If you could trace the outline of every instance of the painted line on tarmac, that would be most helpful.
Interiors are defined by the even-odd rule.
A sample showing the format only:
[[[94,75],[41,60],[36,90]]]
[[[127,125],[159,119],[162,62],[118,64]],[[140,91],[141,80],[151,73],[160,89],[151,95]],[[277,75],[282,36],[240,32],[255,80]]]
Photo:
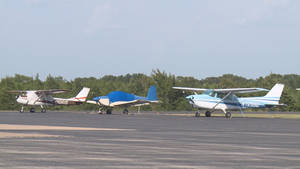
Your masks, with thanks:
[[[300,114],[274,114],[270,113],[270,114],[263,113],[263,114],[258,113],[252,114],[254,113],[249,114],[245,113],[244,115],[242,114],[232,114],[232,118],[239,117],[244,118],[242,117],[249,118],[274,118],[291,119],[300,119]],[[195,114],[188,113],[186,114],[162,114],[160,115],[175,116],[191,117],[195,117]],[[226,115],[222,114],[212,114],[212,117],[223,117]],[[203,115],[199,118],[204,117],[206,117]]]
[[[61,137],[67,137],[69,136],[53,135],[46,134],[34,133],[16,133],[4,132],[0,132],[0,139],[9,138],[37,138],[52,137],[50,138],[56,137],[54,138]]]
[[[52,126],[34,125],[24,125],[6,124],[0,124],[0,130],[59,130],[66,131],[66,130],[70,131],[74,130],[79,131],[134,131],[137,129],[129,129],[111,128],[96,128],[80,127],[76,127],[58,126]]]

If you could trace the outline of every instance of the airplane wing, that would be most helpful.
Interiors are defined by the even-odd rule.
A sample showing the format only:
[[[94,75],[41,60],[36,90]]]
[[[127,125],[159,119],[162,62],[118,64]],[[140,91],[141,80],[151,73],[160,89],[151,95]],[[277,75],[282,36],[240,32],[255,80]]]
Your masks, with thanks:
[[[212,89],[217,92],[229,93],[227,92],[238,93],[247,93],[258,92],[265,91],[269,91],[268,89],[260,88],[232,88],[230,89]]]
[[[182,87],[173,87],[171,88],[180,90],[193,91],[205,91],[209,89],[201,88],[196,88]]]
[[[36,90],[35,93],[39,95],[44,95],[57,94],[62,93],[69,92],[69,90],[63,89],[52,89],[48,90]]]
[[[236,93],[247,93],[256,92],[265,91],[269,91],[268,89],[258,88],[236,88],[220,89],[212,89],[196,88],[180,87],[173,87],[173,89],[183,90],[192,91],[204,91],[209,90],[221,93],[229,93],[227,92]]]
[[[6,92],[9,92],[7,93],[14,94],[19,94],[26,93],[26,91],[20,90],[11,90]]]
[[[40,94],[48,95],[51,94],[57,94],[67,92],[70,90],[62,89],[51,89],[49,90],[31,90],[33,91],[37,94],[39,95]],[[17,94],[25,93],[28,91],[24,90],[11,90],[9,91],[8,92],[8,93]]]

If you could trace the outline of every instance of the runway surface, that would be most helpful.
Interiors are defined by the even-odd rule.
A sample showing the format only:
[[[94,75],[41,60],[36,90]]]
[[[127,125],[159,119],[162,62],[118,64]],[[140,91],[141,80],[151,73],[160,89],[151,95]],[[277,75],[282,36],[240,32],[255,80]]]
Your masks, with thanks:
[[[59,169],[68,168],[168,168],[254,168],[300,168],[300,119],[238,118],[226,119],[222,117],[206,118],[198,118],[183,116],[161,115],[145,113],[133,115],[105,115],[82,113],[60,112],[32,113],[0,112],[0,168],[48,168],[55,168]]]

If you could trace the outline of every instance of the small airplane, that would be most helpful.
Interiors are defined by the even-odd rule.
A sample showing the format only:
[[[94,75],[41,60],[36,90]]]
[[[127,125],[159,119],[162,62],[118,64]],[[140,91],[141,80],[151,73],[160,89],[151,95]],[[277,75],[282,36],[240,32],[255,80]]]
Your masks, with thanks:
[[[106,110],[106,114],[112,114],[112,109],[117,106],[124,107],[123,114],[128,114],[128,112],[129,112],[127,108],[131,106],[135,106],[139,107],[144,105],[148,105],[152,103],[158,103],[156,91],[156,87],[154,86],[150,86],[148,93],[146,97],[139,96],[121,91],[115,91],[111,92],[106,96],[102,96],[94,97],[93,100],[87,101],[87,103],[96,104],[100,105],[99,106],[99,113],[103,114],[101,113]]]
[[[24,111],[24,106],[31,106],[30,111],[31,112],[35,112],[35,108],[32,106],[40,106],[41,108],[41,112],[45,113],[47,111],[46,110],[45,106],[66,105],[77,105],[81,104],[86,101],[86,99],[90,90],[90,88],[88,88],[84,87],[79,93],[76,97],[68,98],[55,98],[50,95],[51,94],[57,94],[61,93],[68,92],[68,90],[62,89],[39,90],[27,90],[25,91],[21,90],[17,90],[9,91],[9,93],[17,94],[16,99],[17,103],[23,104],[20,110],[21,113],[25,112]]]
[[[270,91],[266,89],[260,88],[240,88],[218,89],[209,89],[197,88],[177,87],[173,87],[173,89],[192,91],[195,91],[194,95],[190,95],[186,97],[193,106],[199,109],[206,109],[205,116],[210,117],[212,113],[216,110],[222,110],[225,114],[225,118],[231,118],[231,113],[226,110],[240,110],[243,115],[242,108],[269,108],[275,106],[284,105],[279,103],[279,102],[284,86],[283,84],[276,84]],[[234,93],[244,93],[259,92],[262,91],[269,91],[265,96],[259,97],[248,97],[238,98]],[[201,116],[199,111],[195,113],[196,118],[197,117]],[[197,94],[196,91],[202,91],[202,94]]]
[[[300,90],[300,88],[295,89],[298,90]]]

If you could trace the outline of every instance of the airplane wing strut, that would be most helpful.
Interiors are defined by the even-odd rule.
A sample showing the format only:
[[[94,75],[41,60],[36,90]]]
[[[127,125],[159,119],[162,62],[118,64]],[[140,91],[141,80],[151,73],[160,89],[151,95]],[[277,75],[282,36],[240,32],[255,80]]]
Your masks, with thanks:
[[[228,97],[233,93],[231,92],[229,92],[217,103],[216,104],[212,109],[212,111],[214,111],[216,107],[217,106]]]

